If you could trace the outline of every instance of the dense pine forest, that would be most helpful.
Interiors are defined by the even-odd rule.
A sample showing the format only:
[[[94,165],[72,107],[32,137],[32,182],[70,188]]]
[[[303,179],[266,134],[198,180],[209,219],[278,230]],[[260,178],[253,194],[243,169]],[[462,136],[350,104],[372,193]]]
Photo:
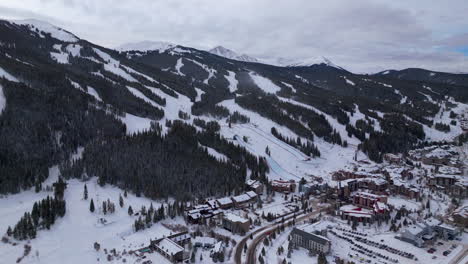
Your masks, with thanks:
[[[182,200],[188,200],[197,197],[222,196],[237,193],[244,191],[247,169],[264,178],[268,171],[268,167],[263,159],[259,159],[240,148],[228,142],[213,131],[198,133],[194,127],[178,121],[171,123],[166,136],[161,133],[162,128],[156,125],[153,130],[133,135],[100,141],[96,141],[88,145],[81,159],[75,162],[66,162],[61,169],[64,176],[80,178],[92,176],[98,176],[99,184],[103,185],[107,183],[119,186],[123,189],[135,192],[137,196],[144,195],[151,198],[166,198],[170,196]],[[221,162],[210,156],[199,144],[217,149],[228,156],[231,162]]]

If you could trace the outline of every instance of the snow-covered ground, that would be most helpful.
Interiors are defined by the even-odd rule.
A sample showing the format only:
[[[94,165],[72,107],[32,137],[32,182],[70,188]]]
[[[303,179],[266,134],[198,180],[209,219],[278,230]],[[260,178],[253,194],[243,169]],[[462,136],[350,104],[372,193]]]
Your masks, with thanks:
[[[23,253],[23,245],[27,243],[32,247],[31,253],[20,262],[23,263],[90,263],[107,262],[103,249],[111,250],[115,248],[119,252],[140,248],[149,244],[149,240],[171,234],[171,231],[159,223],[148,229],[134,233],[132,227],[136,216],[128,216],[128,206],[131,205],[135,212],[143,206],[149,207],[151,202],[156,209],[159,204],[146,198],[136,196],[129,194],[124,200],[123,209],[119,205],[119,195],[123,195],[123,191],[115,187],[109,186],[100,187],[95,178],[84,183],[76,179],[68,181],[68,186],[65,192],[67,211],[63,218],[58,218],[50,231],[39,231],[36,239],[29,241],[24,241],[15,246],[8,244],[4,244],[0,247],[1,263],[14,263]],[[42,192],[36,193],[30,190],[0,199],[0,212],[2,231],[6,231],[7,226],[13,226],[26,211],[30,211],[34,202],[53,194],[48,192]],[[109,199],[116,204],[116,213],[104,215],[101,211],[102,202]],[[152,263],[170,263],[157,253],[149,255],[156,261]],[[89,212],[90,199],[93,199],[97,210],[93,213]],[[89,194],[88,200],[83,200],[83,190],[86,183]],[[136,262],[136,257],[128,255],[123,257],[130,263]],[[100,252],[96,252],[93,247],[94,242],[98,242],[101,246]],[[51,179],[58,174],[58,170],[53,168]],[[107,221],[103,224],[100,220],[101,218]],[[122,258],[120,260],[113,263],[122,263]]]
[[[43,33],[42,32],[49,33],[53,38],[66,42],[76,42],[78,41],[77,37],[70,33],[47,22],[34,19],[27,19],[25,20],[18,20],[10,21],[16,24],[22,25],[26,25],[34,31],[37,29],[37,30],[41,31],[40,35],[43,39],[44,37]]]
[[[254,112],[242,108],[232,100],[226,100],[218,104],[228,108],[231,112],[237,111],[250,118],[251,123],[242,125],[221,126],[221,134],[225,137],[229,139],[237,138],[236,143],[243,146],[252,153],[256,155],[266,157],[271,169],[270,176],[271,179],[292,179],[297,181],[303,177],[307,179],[307,175],[322,176],[325,181],[329,181],[331,172],[353,164],[353,158],[356,152],[356,147],[351,144],[346,148],[328,143],[319,138],[315,139],[314,143],[319,149],[321,153],[321,158],[313,158],[307,161],[307,156],[295,148],[283,142],[275,137],[271,134],[271,128],[275,127],[281,134],[291,138],[297,138],[296,134],[287,128],[279,125],[269,119],[265,118]],[[343,125],[340,130],[336,129],[342,134],[344,139],[347,139],[347,134]],[[327,117],[333,126],[339,126],[338,122],[331,117]],[[269,157],[264,153],[267,145],[271,153]],[[247,142],[242,141],[244,136],[247,138]],[[351,139],[351,143],[357,143]],[[304,138],[301,139],[305,142]]]
[[[252,79],[257,86],[265,92],[274,94],[282,89],[270,80],[253,72],[250,72],[249,74]]]

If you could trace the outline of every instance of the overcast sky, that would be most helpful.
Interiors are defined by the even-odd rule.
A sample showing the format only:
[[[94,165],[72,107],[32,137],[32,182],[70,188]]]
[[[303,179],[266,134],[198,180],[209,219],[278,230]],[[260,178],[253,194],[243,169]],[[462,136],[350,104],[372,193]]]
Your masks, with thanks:
[[[355,72],[374,72],[386,69],[400,69],[410,67],[421,67],[435,70],[457,72],[468,72],[468,0],[431,1],[427,0],[329,0],[325,1],[301,0],[143,0],[136,1],[128,0],[0,0],[0,17],[12,19],[34,18],[44,20],[64,28],[89,41],[108,47],[115,47],[123,43],[147,40],[167,41],[196,48],[207,49],[219,45],[260,58],[282,57],[292,59],[325,56],[335,63]]]

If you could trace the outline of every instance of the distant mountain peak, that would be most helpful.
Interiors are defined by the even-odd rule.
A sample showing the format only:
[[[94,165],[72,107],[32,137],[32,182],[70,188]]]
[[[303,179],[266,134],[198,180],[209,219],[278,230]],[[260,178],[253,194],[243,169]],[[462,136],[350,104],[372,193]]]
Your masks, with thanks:
[[[216,46],[216,47],[208,51],[209,52],[216,55],[230,59],[241,61],[250,62],[258,62],[258,59],[255,58],[245,54],[239,54],[232,50],[226,48],[222,46]]]
[[[308,66],[324,64],[328,66],[333,67],[339,69],[343,69],[343,68],[335,64],[330,60],[327,58],[323,56],[319,56],[321,57],[313,57],[305,59],[300,59],[286,65],[283,66],[292,67],[308,67]]]
[[[144,52],[149,51],[159,51],[159,53],[162,53],[169,49],[176,47],[178,45],[169,42],[163,41],[142,41],[140,42],[136,42],[126,43],[116,47],[116,50],[123,51],[140,51]]]

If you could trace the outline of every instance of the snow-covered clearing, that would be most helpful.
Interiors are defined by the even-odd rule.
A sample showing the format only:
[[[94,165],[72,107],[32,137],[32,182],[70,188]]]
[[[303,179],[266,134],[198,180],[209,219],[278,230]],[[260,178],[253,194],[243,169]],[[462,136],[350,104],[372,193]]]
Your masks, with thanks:
[[[7,72],[2,68],[0,66],[0,77],[6,78],[7,80],[15,82],[19,82],[18,79],[13,76]]]
[[[175,66],[176,72],[179,75],[184,76],[186,75],[181,72],[181,69],[184,65],[182,61],[182,58],[179,58],[177,61]]]
[[[271,169],[270,174],[270,179],[292,179],[297,180],[308,175],[322,176],[326,182],[330,181],[330,173],[335,170],[342,168],[351,163],[356,151],[355,147],[350,145],[348,148],[343,148],[337,145],[330,144],[320,139],[316,139],[314,143],[319,149],[321,153],[321,158],[313,158],[307,162],[307,156],[295,148],[279,140],[271,134],[271,127],[275,127],[281,134],[291,138],[297,138],[296,134],[287,128],[279,125],[272,121],[263,117],[256,113],[242,108],[231,99],[224,101],[218,104],[224,106],[232,112],[237,111],[250,118],[251,123],[242,125],[234,125],[230,128],[227,126],[221,126],[221,134],[228,139],[237,138],[234,142],[242,146],[255,155],[265,157]],[[266,156],[265,151],[267,145],[270,150],[272,156]],[[244,135],[247,139],[246,143],[243,139]],[[302,139],[304,143],[306,139]]]
[[[258,87],[265,92],[275,94],[275,93],[280,91],[281,89],[280,87],[275,84],[270,80],[253,72],[249,72],[249,74],[251,78]]]
[[[228,73],[228,75],[225,75],[226,80],[228,80],[229,84],[229,89],[231,93],[237,91],[238,87],[238,80],[236,79],[236,75],[235,73],[231,71],[227,71]]]
[[[127,87],[127,88],[132,94],[138,98],[139,98],[155,107],[159,109],[159,105],[155,102],[147,97],[145,95],[135,88],[128,86]]]
[[[146,118],[139,117],[128,113],[126,113],[124,117],[120,117],[120,119],[126,126],[127,130],[127,134],[130,135],[135,133],[144,131],[149,130],[151,126],[151,122],[153,122],[153,120]]]
[[[213,75],[217,72],[216,70],[211,68],[206,65],[194,60],[188,59],[186,59],[192,62],[202,68],[208,73],[208,77],[203,82],[204,84],[208,84],[209,80],[213,77],[215,76]],[[180,69],[177,71],[180,72]]]
[[[295,79],[296,78],[300,80],[304,83],[309,84],[309,81],[301,76],[297,75],[295,75]]]
[[[149,245],[149,240],[171,234],[171,230],[164,227],[159,223],[154,225],[150,228],[136,233],[131,229],[136,216],[129,216],[127,212],[129,204],[136,212],[144,205],[147,209],[152,201],[146,198],[139,198],[131,194],[124,198],[124,207],[120,208],[118,200],[123,191],[108,185],[100,188],[95,177],[85,183],[75,179],[68,181],[68,186],[65,192],[65,197],[67,204],[67,212],[63,218],[58,218],[49,231],[38,231],[38,237],[29,242],[32,248],[31,253],[20,263],[95,263],[99,260],[107,261],[103,249],[106,248],[110,250],[114,248],[118,251],[137,249]],[[1,211],[1,222],[5,232],[7,225],[14,225],[25,212],[31,210],[34,202],[52,194],[45,192],[35,193],[31,191],[27,191],[0,199]],[[18,257],[22,256],[24,250],[22,245],[28,242],[20,242],[19,245],[4,244],[0,249],[3,263],[14,263]],[[114,214],[104,215],[101,211],[102,202],[109,199],[116,204],[116,210]],[[149,256],[155,259],[156,263],[170,263],[159,254],[155,253]],[[84,184],[88,186],[89,197],[87,201],[83,199],[83,192]],[[96,212],[92,213],[89,210],[90,199],[93,199],[96,206]],[[101,251],[96,252],[93,247],[94,241],[101,244]],[[126,255],[127,261],[133,264],[137,257]],[[153,201],[153,205],[157,208],[159,205]],[[122,263],[121,259],[112,263]],[[101,222],[101,218],[105,219],[105,223]]]
[[[128,73],[126,71],[119,67],[120,66],[120,62],[111,57],[110,55],[96,48],[93,48],[94,52],[99,56],[105,61],[104,65],[104,69],[127,80],[127,81],[134,82],[139,82],[134,78]]]
[[[346,76],[343,76],[343,77],[345,80],[347,84],[354,86],[356,85],[354,82],[346,78]]]
[[[212,148],[199,144],[200,147],[206,150],[207,150],[208,154],[212,156],[218,160],[221,161],[227,161],[230,159],[227,156],[219,152]]]
[[[88,95],[89,94],[96,98],[96,100],[101,101],[102,101],[102,100],[96,90],[90,86],[87,86],[88,91]]]
[[[348,140],[346,141],[350,144],[357,145],[361,142],[356,138],[352,138],[348,137],[348,134],[346,130],[346,126],[339,123],[336,119],[329,115],[321,111],[316,108],[306,104],[298,102],[294,100],[287,98],[282,97],[278,97],[279,100],[293,104],[307,109],[312,110],[317,113],[320,114],[324,115],[326,119],[330,124],[340,135],[343,140]],[[360,117],[359,115],[358,113],[358,117]]]
[[[202,95],[206,93],[202,90],[198,88],[195,88],[195,89],[197,93],[197,95],[195,99],[195,102],[197,102],[201,101]]]
[[[51,37],[66,42],[77,42],[78,40],[74,35],[64,30],[49,23],[42,21],[34,19],[28,19],[26,20],[18,20],[12,21],[13,23],[21,25],[27,25],[30,29],[34,31],[37,29],[40,31],[47,33],[50,33]],[[41,32],[40,35],[43,39],[45,37]]]
[[[281,83],[290,88],[291,88],[292,92],[295,93],[296,93],[296,89],[293,87],[294,86],[290,84],[285,82],[281,82]]]
[[[158,83],[157,81],[150,77],[133,69],[129,67],[124,65],[119,65],[129,72],[137,75],[141,76],[149,81],[156,83]]]
[[[420,209],[421,207],[421,203],[416,201],[417,200],[412,200],[405,197],[391,196],[389,196],[388,199],[388,204],[392,205],[396,208],[398,209],[404,207],[408,210],[412,210],[415,211]]]
[[[166,105],[163,107],[164,111],[164,115],[163,119],[159,122],[164,125],[165,120],[172,120],[179,119],[178,112],[182,111],[186,113],[191,114],[191,107],[193,103],[187,96],[175,92],[178,97],[176,98],[167,94],[156,88],[148,86],[144,86],[151,90],[155,94],[166,100]],[[172,90],[170,87],[164,86],[169,89]]]

